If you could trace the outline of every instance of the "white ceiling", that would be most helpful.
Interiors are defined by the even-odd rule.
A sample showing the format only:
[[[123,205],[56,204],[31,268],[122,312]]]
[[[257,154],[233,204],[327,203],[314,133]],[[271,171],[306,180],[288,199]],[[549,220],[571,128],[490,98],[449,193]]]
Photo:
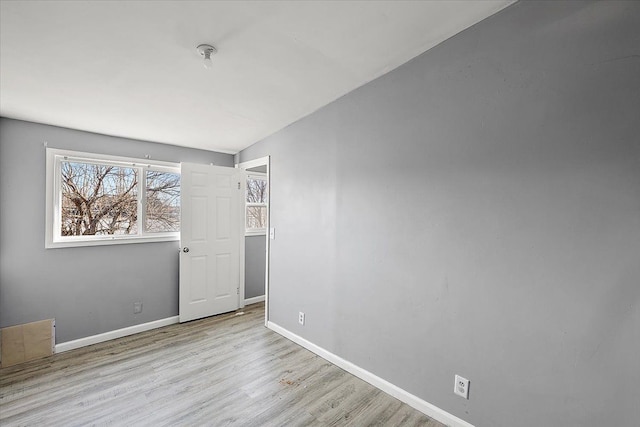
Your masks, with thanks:
[[[0,116],[9,117],[112,135],[212,150],[235,153],[318,109],[354,89],[393,69],[455,34],[507,6],[512,0],[472,1],[327,1],[305,2],[281,1],[229,2],[185,1],[2,1],[0,12]],[[218,48],[211,71],[204,69],[195,48],[200,43],[212,44]]]

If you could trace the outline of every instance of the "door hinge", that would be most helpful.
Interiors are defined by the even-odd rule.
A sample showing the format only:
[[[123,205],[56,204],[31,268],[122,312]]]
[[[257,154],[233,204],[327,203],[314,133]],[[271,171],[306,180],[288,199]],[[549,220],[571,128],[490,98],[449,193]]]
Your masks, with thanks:
[[[239,286],[237,289],[237,293],[239,296]]]
[[[242,189],[241,188],[241,184],[242,183],[238,182],[238,190]]]

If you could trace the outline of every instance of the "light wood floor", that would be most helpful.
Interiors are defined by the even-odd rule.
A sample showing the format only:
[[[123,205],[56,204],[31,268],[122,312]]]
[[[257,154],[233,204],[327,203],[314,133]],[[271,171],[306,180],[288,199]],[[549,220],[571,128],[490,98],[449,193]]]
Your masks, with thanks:
[[[0,370],[0,426],[82,426],[86,425],[213,426],[235,425],[240,426],[364,426],[368,425],[441,427],[437,422],[264,327],[264,305],[256,304],[245,308],[244,315],[227,314],[184,324],[175,325],[55,355],[51,357]]]

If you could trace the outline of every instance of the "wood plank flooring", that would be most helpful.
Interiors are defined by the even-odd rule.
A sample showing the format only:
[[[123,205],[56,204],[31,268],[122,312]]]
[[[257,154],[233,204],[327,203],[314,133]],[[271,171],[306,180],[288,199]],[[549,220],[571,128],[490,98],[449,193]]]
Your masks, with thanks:
[[[0,426],[75,426],[96,425],[159,426],[366,426],[415,426],[442,427],[439,423],[264,327],[264,304],[256,304],[244,308],[244,315],[228,314],[158,329],[63,353],[0,370]]]

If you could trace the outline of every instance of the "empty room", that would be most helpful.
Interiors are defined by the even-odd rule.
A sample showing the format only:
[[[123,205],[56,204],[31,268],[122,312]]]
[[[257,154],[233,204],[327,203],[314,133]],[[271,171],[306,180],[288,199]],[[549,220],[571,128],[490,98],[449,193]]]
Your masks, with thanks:
[[[432,0],[428,1],[0,1],[0,426],[271,426],[636,427],[640,421],[640,1]]]

